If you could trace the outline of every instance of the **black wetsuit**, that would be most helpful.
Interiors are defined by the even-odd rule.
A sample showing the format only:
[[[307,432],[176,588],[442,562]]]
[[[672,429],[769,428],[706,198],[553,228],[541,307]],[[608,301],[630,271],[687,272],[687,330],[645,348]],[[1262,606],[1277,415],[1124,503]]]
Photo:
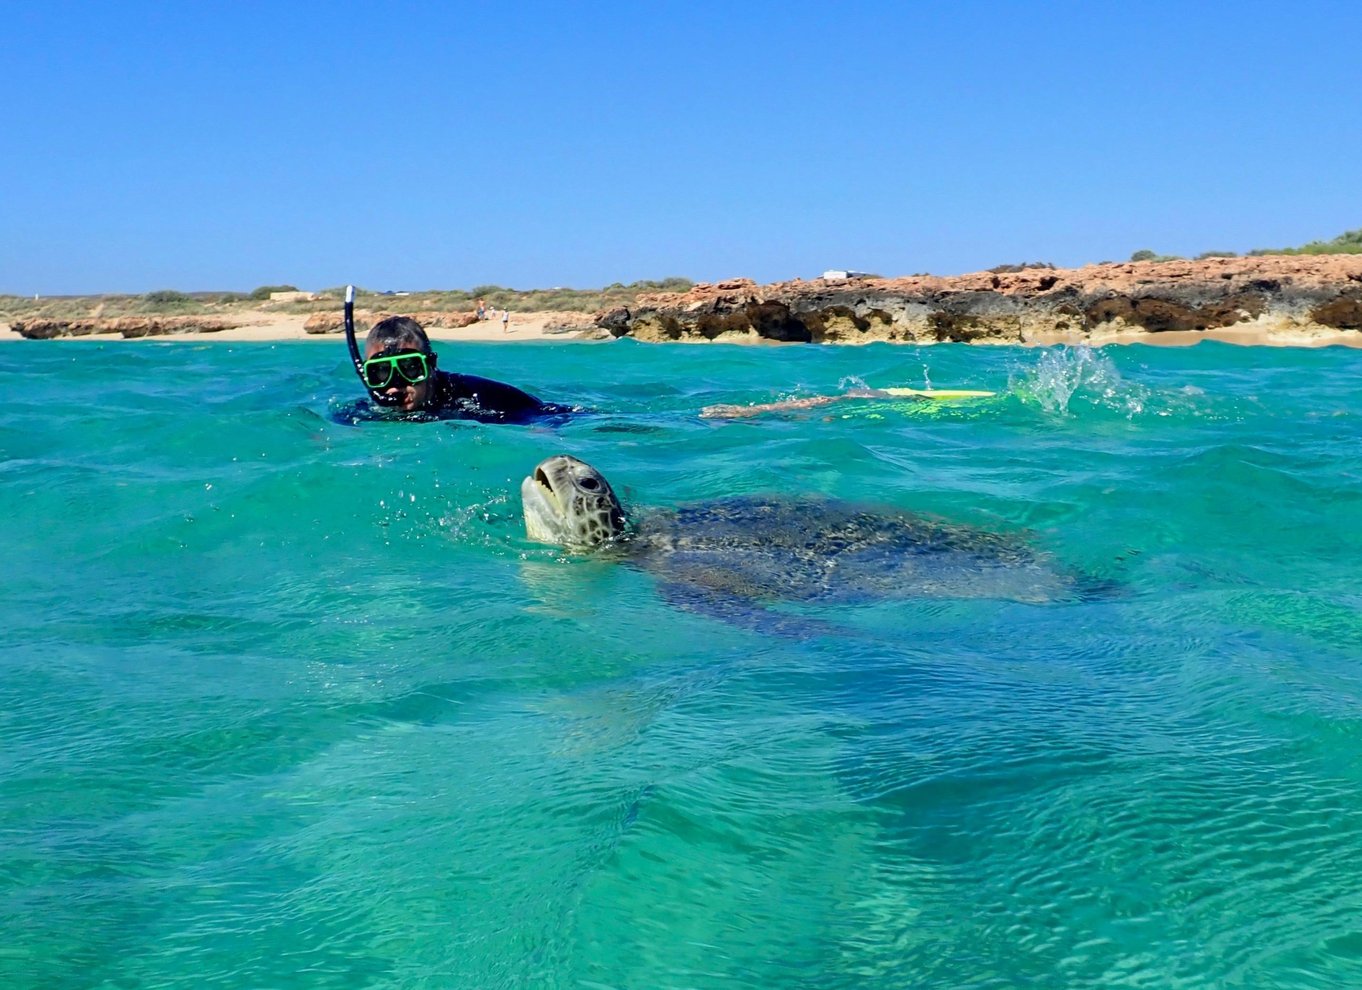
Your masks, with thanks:
[[[566,416],[574,411],[572,407],[553,403],[546,403],[514,386],[486,378],[437,370],[434,375],[431,396],[422,411],[440,419],[468,419],[491,423],[525,423],[548,417]]]
[[[409,413],[392,406],[378,403],[370,397],[354,400],[333,408],[330,416],[336,422],[351,425],[366,421],[401,419],[419,421],[452,420],[470,420],[486,423],[525,424],[535,422],[563,422],[570,416],[585,411],[579,408],[555,403],[546,403],[514,386],[486,378],[435,370],[428,401],[423,407]]]

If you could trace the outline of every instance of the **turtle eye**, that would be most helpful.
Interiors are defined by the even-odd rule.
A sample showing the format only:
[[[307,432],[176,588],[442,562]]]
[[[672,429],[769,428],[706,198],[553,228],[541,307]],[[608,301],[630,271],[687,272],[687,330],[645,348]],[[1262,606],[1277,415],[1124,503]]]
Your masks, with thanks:
[[[590,477],[586,477],[581,479],[579,483],[581,487],[589,491],[596,491],[599,487],[599,482],[594,478]]]

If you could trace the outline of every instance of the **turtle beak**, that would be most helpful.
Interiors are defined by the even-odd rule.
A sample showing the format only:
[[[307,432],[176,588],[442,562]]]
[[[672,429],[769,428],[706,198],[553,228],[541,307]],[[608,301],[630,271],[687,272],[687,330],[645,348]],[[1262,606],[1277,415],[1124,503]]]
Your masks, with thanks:
[[[559,500],[557,495],[547,473],[540,467],[536,467],[533,477],[534,482],[545,496],[548,501],[558,506]]]

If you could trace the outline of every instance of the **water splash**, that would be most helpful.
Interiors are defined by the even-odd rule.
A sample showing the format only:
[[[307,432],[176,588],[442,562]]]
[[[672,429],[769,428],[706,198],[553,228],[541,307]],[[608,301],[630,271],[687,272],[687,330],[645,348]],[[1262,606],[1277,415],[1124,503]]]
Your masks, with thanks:
[[[1125,381],[1111,359],[1087,346],[1065,347],[1043,351],[1034,367],[1009,376],[1009,389],[1024,401],[1034,401],[1048,412],[1066,416],[1074,403],[1083,402],[1120,413],[1131,419],[1147,410],[1151,395],[1150,390],[1141,384]]]

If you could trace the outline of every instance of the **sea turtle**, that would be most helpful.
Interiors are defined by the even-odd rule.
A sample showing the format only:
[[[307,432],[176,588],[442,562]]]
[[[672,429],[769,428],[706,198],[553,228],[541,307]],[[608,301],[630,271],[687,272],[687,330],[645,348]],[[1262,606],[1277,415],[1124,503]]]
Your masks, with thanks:
[[[1050,564],[1045,556],[1019,538],[933,520],[900,511],[875,509],[824,497],[742,496],[643,512],[630,521],[606,478],[592,465],[566,454],[543,460],[521,484],[526,533],[534,541],[618,557],[656,576],[667,599],[685,607],[733,618],[753,615],[772,602],[908,598],[992,598],[1026,602],[1053,602],[1089,597],[1094,587]]]

